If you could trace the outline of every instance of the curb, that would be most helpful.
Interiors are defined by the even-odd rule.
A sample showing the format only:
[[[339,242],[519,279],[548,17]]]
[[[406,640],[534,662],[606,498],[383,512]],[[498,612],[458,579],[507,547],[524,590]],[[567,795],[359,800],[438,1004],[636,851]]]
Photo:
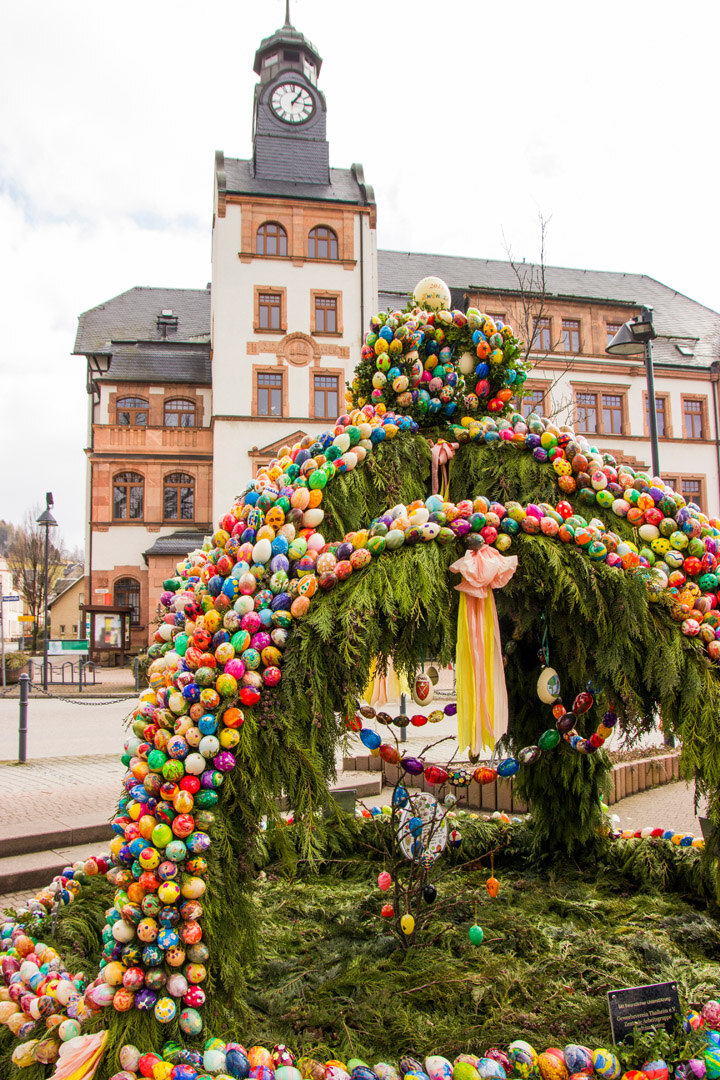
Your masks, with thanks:
[[[611,776],[611,786],[607,801],[610,806],[630,795],[680,780],[679,766],[680,750],[637,761],[615,763]],[[493,784],[481,785],[473,781],[468,788],[462,789],[460,801],[461,805],[486,811],[498,810],[513,813],[527,813],[528,805],[514,790],[513,779],[497,778]],[[405,775],[399,765],[391,765],[372,755],[343,758],[343,769],[382,775],[382,785],[393,787],[402,774],[406,786],[434,792],[433,785],[428,784],[422,775],[416,777]]]

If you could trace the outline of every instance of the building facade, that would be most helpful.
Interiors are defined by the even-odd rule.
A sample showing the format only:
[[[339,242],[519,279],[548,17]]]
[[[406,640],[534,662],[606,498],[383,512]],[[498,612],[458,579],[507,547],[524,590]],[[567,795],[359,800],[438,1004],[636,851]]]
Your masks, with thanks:
[[[714,516],[720,512],[720,438],[718,424],[720,315],[646,276],[376,250],[376,201],[360,165],[331,169],[326,130],[326,101],[317,83],[323,60],[313,45],[288,23],[262,42],[256,54],[252,158],[238,159],[215,154],[211,284],[205,289],[134,288],[80,315],[75,352],[86,357],[88,398],[87,601],[132,608],[131,648],[140,650],[152,635],[158,594],[178,559],[202,540],[258,466],[301,437],[323,432],[344,409],[344,388],[359,360],[363,331],[374,310],[403,308],[417,281],[437,273],[450,286],[456,308],[473,305],[512,324],[536,364],[519,406],[574,425],[600,448],[637,467],[651,461],[643,357],[613,360],[603,351],[616,330],[643,305],[654,306],[658,335],[654,348],[661,473]]]

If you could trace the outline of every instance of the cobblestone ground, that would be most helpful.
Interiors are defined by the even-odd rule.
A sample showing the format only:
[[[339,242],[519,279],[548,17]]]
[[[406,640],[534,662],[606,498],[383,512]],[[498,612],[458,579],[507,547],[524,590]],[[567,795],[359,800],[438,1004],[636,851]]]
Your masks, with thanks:
[[[5,826],[16,824],[20,825],[49,815],[62,813],[62,817],[95,815],[109,818],[117,802],[124,769],[117,753],[82,758],[72,757],[58,757],[37,761],[30,761],[23,765],[0,763],[0,822]]]
[[[660,827],[701,836],[701,828],[694,806],[695,789],[693,784],[688,785],[683,781],[665,785],[625,798],[612,807],[612,811],[619,816],[621,828],[637,830],[646,827]],[[704,816],[705,806],[704,800],[699,807],[699,813]]]

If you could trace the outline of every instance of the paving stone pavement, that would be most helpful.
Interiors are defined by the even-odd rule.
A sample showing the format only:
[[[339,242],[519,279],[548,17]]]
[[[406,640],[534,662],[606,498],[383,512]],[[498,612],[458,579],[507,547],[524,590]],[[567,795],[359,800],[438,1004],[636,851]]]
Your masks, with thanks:
[[[86,816],[92,813],[109,818],[117,802],[121,781],[124,771],[118,753],[82,757],[58,757],[30,761],[22,765],[11,763],[0,763],[0,822],[5,826],[26,823],[60,810],[64,818],[74,814]]]

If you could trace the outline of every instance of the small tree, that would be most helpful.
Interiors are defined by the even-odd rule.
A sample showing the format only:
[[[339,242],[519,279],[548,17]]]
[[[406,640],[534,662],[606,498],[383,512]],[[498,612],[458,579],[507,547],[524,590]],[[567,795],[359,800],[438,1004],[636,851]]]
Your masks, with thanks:
[[[15,528],[8,548],[7,559],[8,566],[13,574],[15,585],[23,601],[26,612],[33,617],[32,640],[32,650],[36,653],[40,619],[45,607],[45,530],[35,522],[41,512],[41,507],[37,506],[27,511],[22,524]],[[57,535],[48,542],[48,593],[50,594],[63,571],[62,539]]]

